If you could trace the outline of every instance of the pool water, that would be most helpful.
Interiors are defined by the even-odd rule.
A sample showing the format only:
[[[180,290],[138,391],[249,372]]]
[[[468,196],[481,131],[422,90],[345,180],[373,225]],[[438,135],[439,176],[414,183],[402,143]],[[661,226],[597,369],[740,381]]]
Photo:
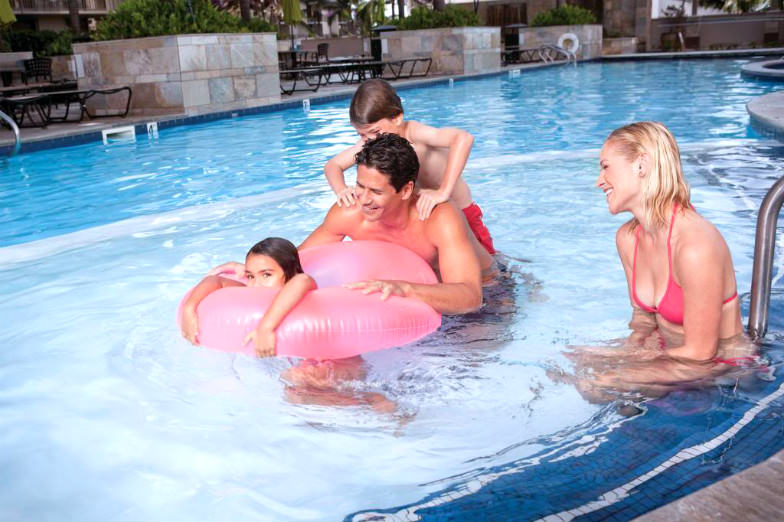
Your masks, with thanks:
[[[163,130],[158,140],[77,146],[18,156],[2,163],[0,199],[0,314],[7,327],[0,332],[0,451],[5,480],[0,492],[0,518],[32,520],[262,519],[311,520],[367,519],[377,513],[395,519],[533,519],[561,512],[561,519],[595,520],[639,514],[751,465],[783,448],[780,368],[784,354],[784,289],[781,241],[776,248],[770,330],[764,352],[776,373],[756,372],[641,403],[643,414],[626,418],[615,403],[590,404],[570,385],[550,378],[552,368],[571,369],[563,351],[574,345],[597,344],[625,336],[630,312],[623,273],[615,253],[614,233],[626,216],[609,216],[602,192],[594,188],[601,142],[612,129],[629,121],[651,119],[666,123],[679,141],[696,208],[721,229],[733,254],[743,309],[747,313],[756,213],[764,193],[784,172],[784,147],[751,131],[744,105],[753,97],[773,90],[770,84],[740,78],[740,60],[593,63],[554,68],[401,91],[407,117],[435,125],[464,127],[477,138],[465,175],[507,266],[507,278],[485,296],[488,304],[476,315],[445,319],[442,329],[416,344],[364,355],[363,376],[320,393],[303,393],[280,379],[297,361],[282,359],[259,360],[190,346],[177,332],[173,317],[179,299],[212,265],[242,257],[249,246],[270,234],[301,241],[318,223],[334,199],[320,173],[326,159],[358,139],[348,122],[348,100],[206,124]],[[749,416],[730,438],[702,453],[689,449],[706,445]],[[695,454],[638,483],[633,482],[687,450]],[[386,397],[384,409],[367,403],[370,395]]]

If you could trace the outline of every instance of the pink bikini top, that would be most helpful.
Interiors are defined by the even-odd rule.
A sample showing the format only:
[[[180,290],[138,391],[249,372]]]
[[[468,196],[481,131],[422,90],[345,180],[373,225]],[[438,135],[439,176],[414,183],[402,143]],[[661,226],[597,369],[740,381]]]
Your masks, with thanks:
[[[636,290],[636,268],[637,250],[639,239],[639,225],[636,231],[632,272],[632,291],[634,302],[647,312],[652,313],[657,313],[671,323],[681,325],[683,324],[683,319],[684,309],[682,288],[677,284],[672,276],[672,265],[670,241],[678,205],[675,203],[667,240],[668,270],[668,283],[665,292],[657,306],[651,307],[642,302],[637,295]],[[722,304],[728,303],[737,297],[737,289],[734,294],[723,302]]]

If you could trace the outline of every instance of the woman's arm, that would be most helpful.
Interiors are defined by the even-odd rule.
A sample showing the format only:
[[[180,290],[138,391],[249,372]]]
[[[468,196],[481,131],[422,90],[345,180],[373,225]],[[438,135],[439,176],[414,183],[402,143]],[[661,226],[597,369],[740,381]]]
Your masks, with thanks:
[[[213,292],[227,286],[244,286],[242,283],[215,275],[208,275],[195,287],[184,303],[182,308],[181,329],[182,335],[189,341],[194,344],[198,344],[198,317],[196,311],[198,306],[203,299]]]
[[[724,287],[724,260],[727,253],[723,240],[714,228],[710,227],[714,234],[709,233],[703,226],[696,230],[682,238],[673,250],[673,274],[683,290],[684,306],[684,345],[667,349],[668,356],[696,361],[705,361],[715,358],[718,346]]]
[[[624,271],[627,283],[627,291],[632,310],[632,317],[628,327],[633,331],[622,346],[629,348],[639,348],[644,346],[645,342],[656,329],[657,325],[655,314],[643,310],[634,303],[633,296],[633,262],[635,237],[629,222],[620,227],[616,234],[616,246]]]
[[[411,143],[420,143],[432,147],[439,147],[448,148],[447,160],[438,190],[426,189],[419,190],[419,198],[417,202],[417,208],[421,219],[426,219],[436,205],[449,199],[459,178],[463,171],[469,156],[474,140],[473,136],[466,131],[455,128],[434,128],[415,121],[408,121],[407,138]]]
[[[253,340],[255,353],[260,357],[271,356],[275,355],[276,336],[275,331],[285,317],[302,299],[307,293],[317,287],[315,281],[306,274],[302,273],[294,276],[286,283],[272,302],[254,331],[250,332],[245,339],[245,344]]]

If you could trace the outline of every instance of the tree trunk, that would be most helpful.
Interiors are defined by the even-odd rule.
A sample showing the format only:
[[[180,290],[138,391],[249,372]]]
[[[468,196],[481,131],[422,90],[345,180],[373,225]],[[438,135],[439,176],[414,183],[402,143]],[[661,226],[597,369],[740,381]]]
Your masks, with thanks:
[[[405,10],[405,0],[398,0],[399,19],[403,19],[405,15],[404,16]]]
[[[239,0],[241,19],[247,22],[250,21],[251,17],[250,10],[250,0]]]
[[[433,0],[433,7],[435,11],[443,11],[445,8],[445,0]]]
[[[80,6],[80,0],[68,0],[68,4],[69,18],[71,28],[73,32],[77,33],[81,33],[81,28],[79,12]]]

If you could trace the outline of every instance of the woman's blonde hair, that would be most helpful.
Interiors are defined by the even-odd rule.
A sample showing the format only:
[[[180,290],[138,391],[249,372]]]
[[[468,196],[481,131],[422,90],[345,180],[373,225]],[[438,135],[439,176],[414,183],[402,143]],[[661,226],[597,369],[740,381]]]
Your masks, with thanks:
[[[678,145],[669,130],[662,123],[646,121],[633,123],[614,130],[608,137],[606,142],[611,142],[626,159],[631,162],[640,158],[643,154],[647,154],[650,160],[650,172],[643,178],[642,185],[643,211],[647,221],[654,226],[666,226],[670,220],[669,212],[673,204],[677,204],[683,209],[691,209],[689,186],[684,179]],[[635,217],[631,222],[632,232],[640,223]]]

